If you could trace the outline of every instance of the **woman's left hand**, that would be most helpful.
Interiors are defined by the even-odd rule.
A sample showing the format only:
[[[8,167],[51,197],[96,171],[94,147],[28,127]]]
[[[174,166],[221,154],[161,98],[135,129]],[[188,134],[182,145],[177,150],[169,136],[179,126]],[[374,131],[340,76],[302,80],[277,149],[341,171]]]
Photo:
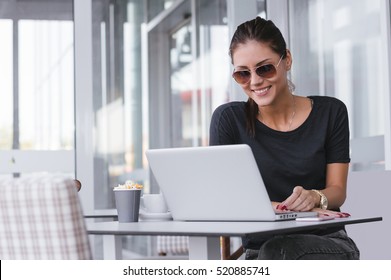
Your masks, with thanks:
[[[333,211],[334,210],[324,210],[320,208],[315,208],[310,211],[317,212],[319,216],[330,216],[336,218],[344,218],[352,216],[349,213]]]
[[[310,211],[319,205],[316,204],[318,203],[320,199],[318,194],[310,190],[306,190],[301,186],[296,186],[293,190],[292,194],[284,201],[281,204],[281,206],[285,206],[287,210],[298,211]]]

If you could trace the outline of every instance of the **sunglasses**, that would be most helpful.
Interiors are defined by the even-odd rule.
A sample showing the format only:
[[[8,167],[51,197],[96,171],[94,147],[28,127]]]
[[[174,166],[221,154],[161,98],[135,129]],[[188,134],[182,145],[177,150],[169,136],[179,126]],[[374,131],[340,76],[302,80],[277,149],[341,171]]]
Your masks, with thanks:
[[[254,67],[254,72],[260,77],[264,78],[265,79],[270,79],[274,77],[277,73],[277,69],[284,56],[283,54],[275,67],[273,64],[268,64],[259,66],[255,68]],[[239,70],[233,72],[232,76],[237,83],[240,84],[246,84],[250,82],[251,78],[251,71],[249,70]]]

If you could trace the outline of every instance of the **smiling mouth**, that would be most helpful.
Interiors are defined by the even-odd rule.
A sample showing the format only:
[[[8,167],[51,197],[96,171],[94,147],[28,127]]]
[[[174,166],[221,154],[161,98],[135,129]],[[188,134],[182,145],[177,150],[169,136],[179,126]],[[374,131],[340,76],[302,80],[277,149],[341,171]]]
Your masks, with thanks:
[[[253,90],[252,89],[253,93],[254,93],[258,96],[262,96],[266,94],[271,87],[272,86],[269,86],[261,89]]]

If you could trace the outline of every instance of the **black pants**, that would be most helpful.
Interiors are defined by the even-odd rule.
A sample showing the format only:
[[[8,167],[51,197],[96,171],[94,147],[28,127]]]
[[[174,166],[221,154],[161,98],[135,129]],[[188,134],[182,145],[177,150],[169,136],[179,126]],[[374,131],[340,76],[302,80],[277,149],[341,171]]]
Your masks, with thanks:
[[[342,230],[329,234],[320,236],[311,234],[301,234],[279,235],[268,240],[261,246],[259,250],[246,249],[246,259],[275,260],[297,260],[301,259],[306,260],[358,260],[360,255],[359,251],[354,241],[349,238],[344,230]]]

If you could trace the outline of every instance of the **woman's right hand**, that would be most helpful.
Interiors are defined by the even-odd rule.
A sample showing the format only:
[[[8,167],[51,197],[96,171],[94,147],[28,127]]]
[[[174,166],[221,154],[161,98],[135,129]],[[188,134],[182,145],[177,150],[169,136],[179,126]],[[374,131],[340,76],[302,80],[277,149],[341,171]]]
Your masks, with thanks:
[[[313,191],[304,189],[302,186],[296,186],[293,190],[292,194],[284,201],[281,204],[283,208],[293,211],[310,211],[313,209],[318,206],[317,203],[319,199],[319,198],[318,194],[314,193]]]

